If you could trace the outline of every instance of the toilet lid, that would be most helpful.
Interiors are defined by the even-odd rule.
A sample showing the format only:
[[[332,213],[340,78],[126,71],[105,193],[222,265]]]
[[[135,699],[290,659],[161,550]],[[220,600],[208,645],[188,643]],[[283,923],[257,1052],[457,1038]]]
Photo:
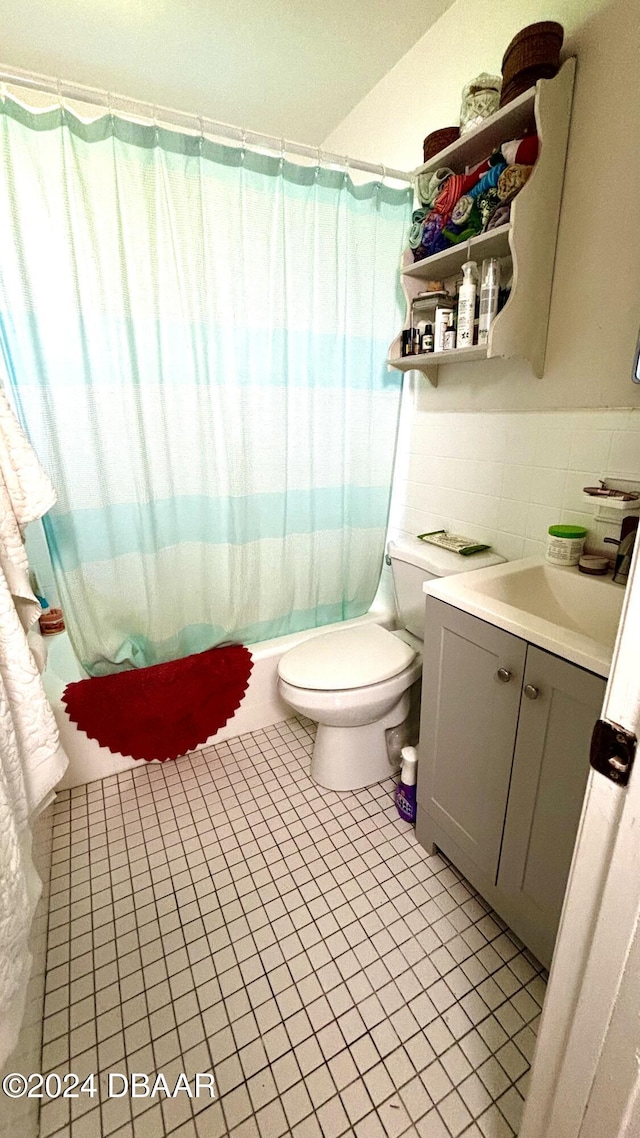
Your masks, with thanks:
[[[416,651],[408,644],[380,626],[374,623],[340,630],[310,638],[284,654],[279,663],[279,676],[293,686],[318,690],[334,691],[366,686],[393,677],[406,668],[416,658]]]

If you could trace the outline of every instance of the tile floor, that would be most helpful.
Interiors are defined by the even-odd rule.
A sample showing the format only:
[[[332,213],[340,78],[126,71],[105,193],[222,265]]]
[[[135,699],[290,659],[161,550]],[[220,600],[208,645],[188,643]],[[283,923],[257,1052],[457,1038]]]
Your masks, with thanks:
[[[56,802],[42,1068],[43,1072],[101,1073],[100,1095],[44,1101],[40,1135],[76,1138],[221,1138],[422,1137],[507,1138],[517,1132],[545,986],[543,969],[452,867],[439,857],[428,857],[392,805],[393,781],[342,796],[315,786],[308,775],[313,725],[295,718],[161,766],[146,766],[61,794]],[[171,1087],[182,1070],[189,1076],[214,1070],[218,1098],[106,1098],[103,1085],[108,1071],[163,1072]]]

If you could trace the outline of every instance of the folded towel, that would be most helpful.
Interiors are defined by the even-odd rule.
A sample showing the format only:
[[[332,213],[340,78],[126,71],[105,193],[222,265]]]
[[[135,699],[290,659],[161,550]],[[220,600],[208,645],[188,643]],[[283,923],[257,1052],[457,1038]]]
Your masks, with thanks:
[[[502,204],[497,207],[490,216],[485,226],[485,230],[488,231],[508,223],[510,220],[511,205],[510,204]]]
[[[459,198],[454,207],[452,212],[451,219],[452,224],[459,227],[463,226],[471,214],[474,207],[474,200],[470,194],[465,194]]]
[[[418,175],[416,182],[416,190],[419,198],[424,206],[431,207],[435,199],[438,195],[443,185],[453,173],[451,169],[444,167],[436,170],[430,173]]]
[[[470,239],[480,233],[482,229],[482,220],[479,209],[473,200],[469,199],[471,202],[471,208],[467,214],[462,224],[455,224],[452,217],[451,222],[442,230],[442,236],[450,244],[456,245]]]
[[[419,260],[447,248],[447,242],[442,233],[444,226],[449,219],[432,210],[427,216],[422,224],[422,233],[420,246],[414,249],[414,260]]]
[[[412,224],[410,229],[408,241],[410,248],[414,249],[420,247],[422,236],[422,227],[428,211],[425,209],[417,209],[412,216]]]
[[[533,165],[537,159],[539,148],[539,140],[536,134],[526,136],[523,138],[509,141],[502,144],[501,149],[502,154],[508,165],[520,164],[529,165]]]
[[[498,192],[501,202],[505,203],[509,201],[518,194],[525,184],[534,168],[530,165],[517,164],[507,166],[500,175],[497,185]]]
[[[486,228],[489,221],[495,210],[497,210],[501,203],[497,188],[489,188],[479,195],[476,200],[482,221],[482,225]]]
[[[501,158],[485,172],[478,182],[468,191],[471,197],[476,198],[487,190],[491,189],[497,186],[501,173],[506,167],[506,162]]]

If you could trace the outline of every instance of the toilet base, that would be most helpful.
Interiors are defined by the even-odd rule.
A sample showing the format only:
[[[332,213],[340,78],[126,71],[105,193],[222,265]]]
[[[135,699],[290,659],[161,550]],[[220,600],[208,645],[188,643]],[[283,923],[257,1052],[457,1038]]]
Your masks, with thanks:
[[[385,780],[399,771],[399,762],[389,757],[385,732],[403,722],[409,714],[410,699],[408,690],[403,692],[397,703],[383,718],[368,724],[357,726],[332,726],[322,723],[318,724],[315,744],[311,760],[310,775],[314,782],[328,789],[341,792],[359,789]]]

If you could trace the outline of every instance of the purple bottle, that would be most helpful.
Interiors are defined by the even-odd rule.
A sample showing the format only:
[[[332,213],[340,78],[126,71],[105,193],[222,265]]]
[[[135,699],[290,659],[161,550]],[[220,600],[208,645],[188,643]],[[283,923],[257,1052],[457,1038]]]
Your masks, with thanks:
[[[395,800],[399,815],[405,821],[415,824],[416,818],[416,789],[418,756],[415,747],[405,747],[401,750],[402,764],[400,779],[396,791]]]

